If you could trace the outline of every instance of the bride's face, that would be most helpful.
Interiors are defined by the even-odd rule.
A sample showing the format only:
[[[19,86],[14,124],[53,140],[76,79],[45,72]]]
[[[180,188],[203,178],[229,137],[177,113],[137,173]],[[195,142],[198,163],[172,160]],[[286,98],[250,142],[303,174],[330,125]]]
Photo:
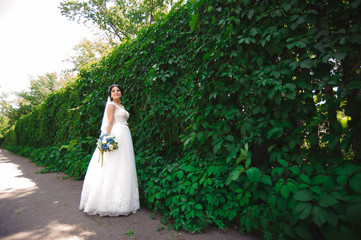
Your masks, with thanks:
[[[122,96],[122,94],[119,88],[117,87],[113,87],[111,91],[111,96],[113,100],[116,99],[120,99]]]

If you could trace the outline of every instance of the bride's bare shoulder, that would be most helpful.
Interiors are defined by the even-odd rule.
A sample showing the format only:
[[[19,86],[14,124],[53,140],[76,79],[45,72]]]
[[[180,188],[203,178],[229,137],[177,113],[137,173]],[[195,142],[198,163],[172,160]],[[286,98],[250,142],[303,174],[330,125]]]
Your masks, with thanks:
[[[107,111],[112,110],[110,111],[114,111],[116,108],[116,107],[113,103],[108,103],[107,107]]]

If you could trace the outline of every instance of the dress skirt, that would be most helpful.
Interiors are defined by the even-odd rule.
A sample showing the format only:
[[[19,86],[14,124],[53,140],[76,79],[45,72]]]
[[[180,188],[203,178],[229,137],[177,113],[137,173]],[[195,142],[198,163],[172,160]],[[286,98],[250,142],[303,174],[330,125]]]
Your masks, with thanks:
[[[135,212],[140,208],[138,186],[133,146],[130,130],[126,124],[118,123],[113,126],[111,133],[115,138],[118,143],[119,149],[109,152],[105,152],[103,156],[103,166],[101,166],[101,160],[100,151],[96,148],[90,161],[84,181],[81,197],[79,209],[91,215],[110,216],[128,215]]]

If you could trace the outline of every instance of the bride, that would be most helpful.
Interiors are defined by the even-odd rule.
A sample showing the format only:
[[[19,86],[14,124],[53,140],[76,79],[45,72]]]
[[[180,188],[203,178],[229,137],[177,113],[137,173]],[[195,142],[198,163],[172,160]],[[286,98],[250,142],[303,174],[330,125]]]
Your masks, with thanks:
[[[104,152],[103,161],[103,167],[99,161],[100,151],[96,148],[90,161],[84,181],[79,208],[90,215],[111,216],[128,215],[135,212],[140,208],[137,177],[132,140],[130,131],[127,125],[127,121],[129,114],[121,104],[122,91],[118,84],[113,84],[108,88],[109,97],[105,108],[101,130],[101,134],[106,133],[115,136],[119,149],[111,152]]]

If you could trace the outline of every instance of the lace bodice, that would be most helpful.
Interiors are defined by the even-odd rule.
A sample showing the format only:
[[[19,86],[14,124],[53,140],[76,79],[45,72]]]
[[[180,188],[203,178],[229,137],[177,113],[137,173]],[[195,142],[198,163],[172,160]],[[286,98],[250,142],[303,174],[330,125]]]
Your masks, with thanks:
[[[116,108],[116,109],[114,113],[114,124],[126,124],[127,126],[127,121],[129,117],[129,113],[124,109],[124,107],[115,103],[111,102],[110,104],[114,105]]]

